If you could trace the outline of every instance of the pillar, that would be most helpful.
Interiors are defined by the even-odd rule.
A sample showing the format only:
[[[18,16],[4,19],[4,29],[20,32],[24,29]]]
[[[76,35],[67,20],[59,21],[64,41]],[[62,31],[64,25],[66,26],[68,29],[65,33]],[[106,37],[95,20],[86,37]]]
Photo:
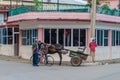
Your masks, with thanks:
[[[22,42],[22,30],[19,29],[19,51],[18,49],[19,52],[18,53],[21,58],[20,48],[21,50]]]
[[[112,30],[109,30],[108,33],[108,40],[109,52],[109,59],[112,59]]]
[[[43,43],[43,36],[44,38],[43,32],[43,28],[38,28],[38,40],[41,40]]]

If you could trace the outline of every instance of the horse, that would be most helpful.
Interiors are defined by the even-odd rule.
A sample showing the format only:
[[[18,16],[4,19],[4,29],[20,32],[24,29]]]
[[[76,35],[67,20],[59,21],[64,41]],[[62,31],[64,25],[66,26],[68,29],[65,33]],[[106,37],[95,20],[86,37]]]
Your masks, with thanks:
[[[68,52],[65,52],[61,51],[65,49],[64,48],[61,44],[48,44],[44,43],[47,45],[47,54],[53,54],[58,53],[60,59],[59,64],[60,66],[62,62],[62,54],[66,54]]]

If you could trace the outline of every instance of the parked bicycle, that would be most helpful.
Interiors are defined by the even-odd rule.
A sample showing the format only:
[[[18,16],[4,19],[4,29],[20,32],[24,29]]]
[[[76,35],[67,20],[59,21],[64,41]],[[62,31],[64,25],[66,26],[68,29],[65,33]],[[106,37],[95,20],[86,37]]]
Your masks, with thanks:
[[[54,63],[54,58],[51,56],[47,54],[45,58],[45,55],[42,56],[42,58],[40,54],[39,53],[39,57],[38,61],[39,59],[39,64],[49,65],[53,65]],[[30,57],[30,62],[32,63],[33,60],[33,56]]]

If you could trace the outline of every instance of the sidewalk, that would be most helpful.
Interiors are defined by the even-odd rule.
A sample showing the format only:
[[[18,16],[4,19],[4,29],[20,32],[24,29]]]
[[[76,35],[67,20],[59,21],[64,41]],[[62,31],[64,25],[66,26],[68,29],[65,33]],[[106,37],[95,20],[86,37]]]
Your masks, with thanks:
[[[94,63],[86,61],[83,61],[82,65],[84,66],[85,65],[106,65],[111,64],[120,63],[120,58],[117,59],[107,60],[96,61],[95,63]],[[28,59],[18,58],[20,57],[14,56],[8,56],[0,55],[0,60],[11,61],[13,61],[23,63],[30,63],[30,60]],[[71,61],[64,61],[63,60],[62,65],[71,65],[70,62]],[[56,66],[59,62],[57,62],[59,61],[55,62]]]
[[[11,61],[21,62],[24,63],[29,63],[31,62],[27,59],[23,59],[16,56],[8,56],[0,55],[0,60]]]

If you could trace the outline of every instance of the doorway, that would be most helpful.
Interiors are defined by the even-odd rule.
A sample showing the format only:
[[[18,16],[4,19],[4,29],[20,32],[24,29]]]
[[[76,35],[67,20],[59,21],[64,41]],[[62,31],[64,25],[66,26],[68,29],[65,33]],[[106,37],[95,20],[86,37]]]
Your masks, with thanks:
[[[14,56],[19,56],[19,28],[17,26],[15,29],[14,27],[13,33],[14,31],[13,35],[13,39],[14,51]]]
[[[14,34],[14,56],[19,56],[19,34],[17,33],[18,34]]]

